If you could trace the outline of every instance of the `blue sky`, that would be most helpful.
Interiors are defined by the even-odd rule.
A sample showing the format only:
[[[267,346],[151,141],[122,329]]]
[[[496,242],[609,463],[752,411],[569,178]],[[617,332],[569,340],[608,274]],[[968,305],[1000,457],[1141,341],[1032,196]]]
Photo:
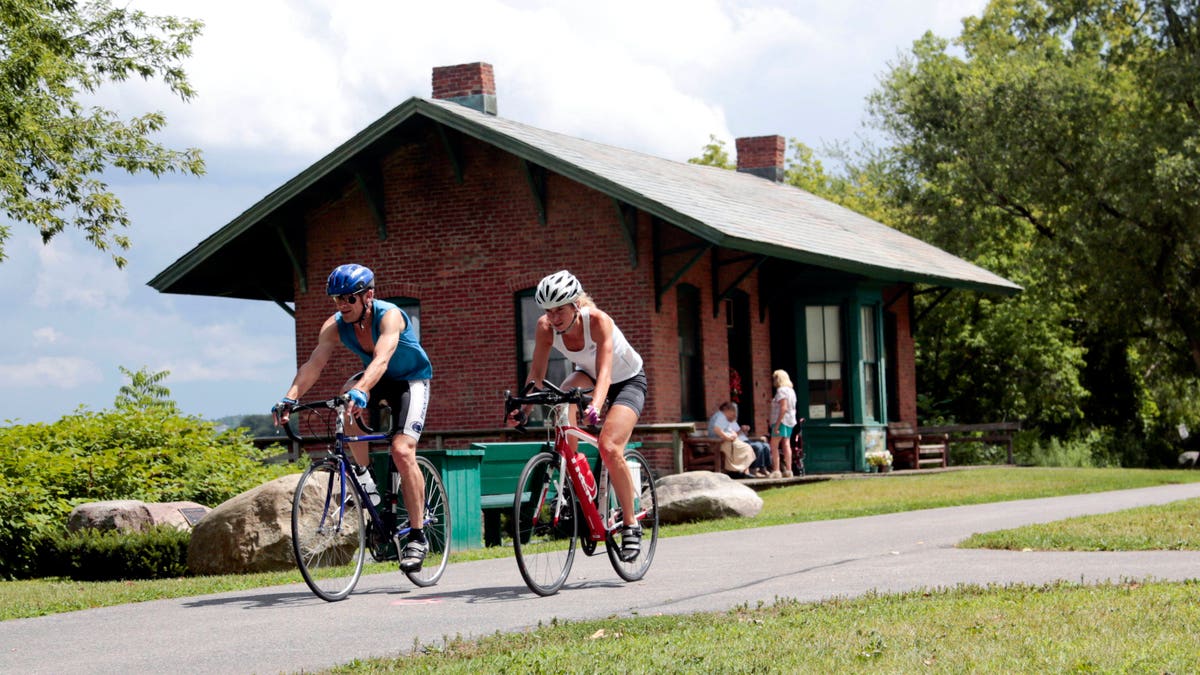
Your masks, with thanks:
[[[200,147],[208,165],[204,177],[107,177],[131,215],[129,263],[122,271],[77,232],[66,232],[44,247],[33,227],[14,222],[0,271],[0,314],[12,322],[0,345],[0,422],[51,422],[83,405],[94,410],[108,407],[124,380],[118,367],[172,371],[166,383],[185,412],[209,418],[266,411],[288,386],[297,366],[292,319],[273,303],[160,294],[146,285],[153,276],[278,186],[409,96],[430,96],[430,71],[436,66],[487,60],[495,67],[500,115],[537,126],[682,161],[698,154],[712,133],[732,145],[736,136],[779,134],[817,147],[861,135],[866,99],[886,69],[927,29],[949,38],[959,33],[962,17],[982,11],[984,0],[773,1],[639,0],[581,3],[570,0],[452,0],[415,6],[390,0],[255,0],[135,0],[129,4],[150,12],[199,18],[207,25],[186,67],[199,96],[185,105],[157,83],[131,82],[99,92],[98,102],[128,116],[160,109],[170,124],[159,140],[172,147]]]

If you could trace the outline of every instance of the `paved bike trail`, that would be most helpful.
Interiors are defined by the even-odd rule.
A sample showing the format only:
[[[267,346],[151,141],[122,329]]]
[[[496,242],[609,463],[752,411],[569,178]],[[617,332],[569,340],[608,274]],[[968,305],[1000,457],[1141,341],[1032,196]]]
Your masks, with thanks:
[[[415,643],[438,644],[445,638],[477,636],[528,629],[556,618],[566,620],[719,610],[787,596],[806,601],[861,595],[871,590],[890,592],[961,584],[1142,579],[1182,580],[1200,577],[1200,552],[1043,553],[954,549],[954,544],[972,533],[1200,497],[1200,483],[949,508],[662,539],[647,579],[630,585],[618,579],[603,552],[591,558],[578,554],[568,583],[556,597],[540,598],[526,589],[512,558],[449,565],[441,584],[424,590],[413,586],[399,573],[366,576],[348,600],[329,604],[314,597],[303,584],[125,605],[0,623],[0,673],[290,673],[320,669],[371,656],[394,656],[412,649]]]

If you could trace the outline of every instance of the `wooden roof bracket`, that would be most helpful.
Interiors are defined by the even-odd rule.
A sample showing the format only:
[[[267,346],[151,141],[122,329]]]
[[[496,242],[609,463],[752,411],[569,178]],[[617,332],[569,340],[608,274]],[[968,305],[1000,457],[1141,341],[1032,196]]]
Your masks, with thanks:
[[[543,226],[547,226],[548,180],[547,170],[543,167],[522,158],[521,163],[529,186],[531,190],[538,216],[539,223]]]
[[[449,134],[445,125],[441,124],[435,124],[439,136],[450,160],[455,176],[456,182],[461,185],[463,182],[463,169],[461,153],[457,143]]]
[[[906,284],[908,290],[905,292],[896,293],[891,300],[884,305],[883,310],[887,311],[895,304],[902,299],[914,295],[914,290],[911,284]]]
[[[713,318],[718,318],[721,302],[730,296],[735,288],[767,260],[767,256],[750,254],[739,256],[725,260],[718,260],[717,249],[713,248],[712,274]],[[743,262],[749,260],[754,261],[725,288],[721,289],[719,283],[719,276],[720,268],[728,265]]]
[[[275,297],[267,289],[260,287],[261,292],[265,295],[286,312],[290,317],[295,318],[295,312],[294,308],[290,307],[283,301]]]
[[[939,295],[927,306],[921,312],[914,320],[914,324],[919,324],[922,319],[943,300],[944,300],[953,289],[948,287],[935,287],[921,291],[913,291],[914,296],[926,293],[940,291]]]
[[[632,269],[636,269],[638,265],[637,238],[638,212],[637,208],[614,197],[613,200],[617,210],[619,228],[630,250],[630,263]]]
[[[374,162],[365,167],[357,167],[354,172],[359,188],[363,194],[376,225],[378,237],[381,241],[387,239],[387,229],[382,171],[378,163]]]
[[[297,277],[299,289],[301,293],[308,293],[308,283],[303,262],[299,258],[296,254],[282,226],[276,221],[274,228],[277,235]]]
[[[655,290],[655,306],[656,312],[661,310],[662,297],[715,245],[709,242],[704,242],[665,250],[661,249],[660,232],[661,224],[658,218],[652,218],[652,249]],[[679,269],[671,279],[664,284],[661,283],[663,272],[662,263],[666,256],[695,251],[694,255]]]

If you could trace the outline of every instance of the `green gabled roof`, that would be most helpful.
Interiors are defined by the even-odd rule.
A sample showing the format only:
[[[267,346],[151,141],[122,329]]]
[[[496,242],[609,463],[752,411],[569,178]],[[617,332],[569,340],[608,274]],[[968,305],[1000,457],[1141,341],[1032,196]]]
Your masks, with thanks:
[[[748,174],[673,161],[552,132],[482,113],[452,102],[414,98],[404,102],[214,233],[149,282],[159,291],[291,301],[291,267],[274,223],[309,191],[328,178],[341,175],[412,118],[423,117],[477,139],[631,205],[721,247],[766,255],[890,282],[910,282],[1009,294],[1021,290],[1020,286],[949,253],[805,191]],[[250,258],[266,274],[258,287],[247,287],[222,272],[228,262]]]

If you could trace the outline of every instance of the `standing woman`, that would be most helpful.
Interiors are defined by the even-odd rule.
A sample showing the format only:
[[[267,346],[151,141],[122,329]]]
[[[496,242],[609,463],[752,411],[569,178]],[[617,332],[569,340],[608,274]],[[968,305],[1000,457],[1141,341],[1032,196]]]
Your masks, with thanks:
[[[792,477],[792,449],[790,443],[791,434],[797,422],[796,411],[796,396],[792,382],[786,371],[780,369],[773,372],[772,379],[776,392],[772,401],[769,417],[772,447],[772,465],[771,478]],[[780,471],[780,459],[781,449],[784,461],[782,475]]]
[[[543,278],[538,285],[534,299],[545,311],[536,325],[534,350],[528,381],[540,388],[546,373],[551,346],[574,364],[574,371],[560,384],[563,389],[592,387],[593,403],[582,414],[589,425],[599,424],[603,412],[604,421],[598,437],[600,455],[608,471],[623,514],[620,560],[627,562],[636,559],[640,552],[641,528],[636,519],[634,486],[631,474],[624,458],[624,451],[644,406],[648,387],[642,359],[608,315],[599,309],[570,272],[563,270]]]

